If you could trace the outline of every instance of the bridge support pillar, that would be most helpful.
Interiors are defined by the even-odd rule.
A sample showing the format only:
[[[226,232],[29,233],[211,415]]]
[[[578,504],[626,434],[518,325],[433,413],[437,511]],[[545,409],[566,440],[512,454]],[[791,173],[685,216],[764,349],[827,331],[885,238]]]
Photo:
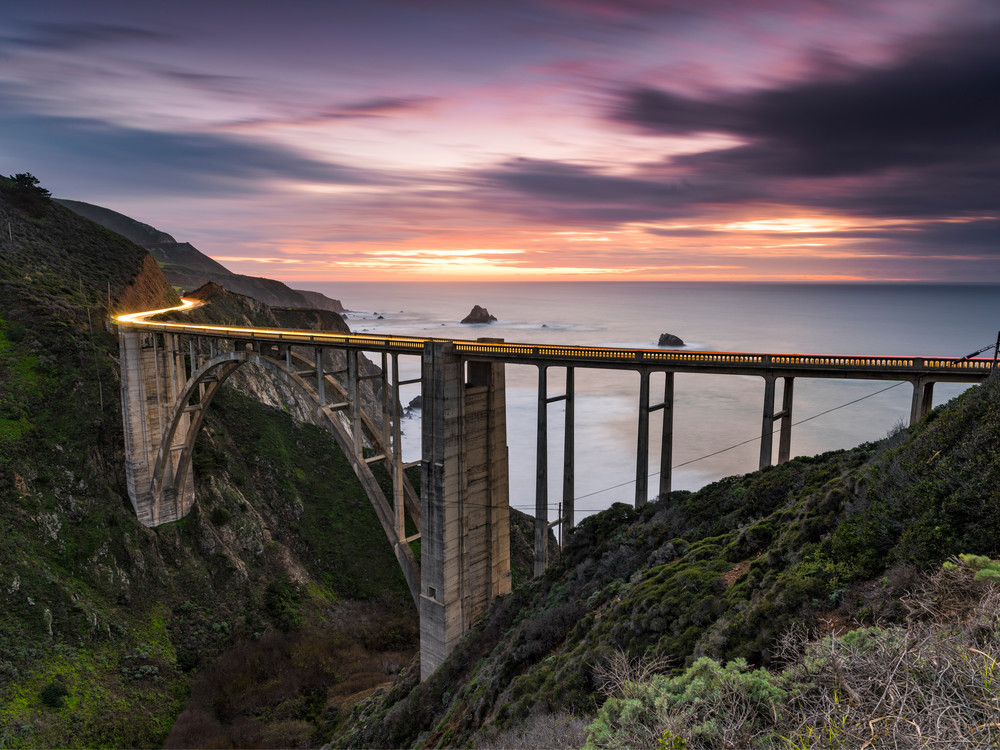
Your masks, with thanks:
[[[648,501],[649,414],[658,410],[663,410],[659,465],[658,499],[671,492],[672,472],[673,409],[674,379],[674,372],[664,372],[664,394],[662,403],[650,405],[650,371],[640,371],[637,449],[635,507],[640,507]]]
[[[759,470],[772,465],[774,424],[776,419],[780,419],[779,451],[778,464],[783,463],[789,460],[790,455],[794,377],[783,377],[782,409],[778,412],[774,411],[776,377],[772,375],[766,375],[760,453]]]
[[[426,342],[423,355],[422,399],[421,584],[420,600],[421,654],[421,679],[425,679],[442,663],[459,639],[486,610],[493,597],[510,591],[509,513],[504,368],[502,363],[469,362],[467,366],[447,342]]]
[[[673,424],[674,372],[665,372],[664,393],[662,408],[663,412],[661,435],[660,467],[659,488],[658,497],[662,498],[671,492],[672,480],[672,458]]]
[[[122,326],[118,330],[122,366],[121,393],[125,439],[126,475],[128,490],[138,519],[146,526],[155,526],[179,519],[188,513],[194,501],[193,476],[188,472],[182,485],[174,490],[172,476],[165,477],[158,488],[153,486],[153,476],[163,436],[168,429],[176,399],[184,387],[187,378],[183,351],[176,335],[148,333]],[[174,435],[173,445],[162,447],[171,452],[167,467],[172,471],[180,458],[180,452],[174,448],[184,446],[190,427],[190,417],[184,414]]]
[[[780,464],[787,462],[790,458],[793,396],[794,378],[786,376],[783,380],[782,411],[774,416],[780,419],[778,462]]]
[[[920,379],[914,381],[913,386],[914,386],[912,399],[909,425],[913,426],[931,410],[933,402],[933,398],[934,382]]]
[[[544,572],[548,562],[548,547],[547,543],[548,531],[548,428],[547,365],[541,365],[538,369],[536,452],[536,481],[534,527],[534,576],[538,577]]]
[[[644,370],[640,372],[640,383],[636,461],[635,497],[634,503],[636,508],[645,505],[648,499],[648,467],[650,398],[649,397],[649,381],[650,375],[648,371]]]
[[[575,525],[575,373],[573,367],[566,367],[565,386],[564,450],[563,463],[563,483],[560,543],[562,543],[566,533],[572,532]]]

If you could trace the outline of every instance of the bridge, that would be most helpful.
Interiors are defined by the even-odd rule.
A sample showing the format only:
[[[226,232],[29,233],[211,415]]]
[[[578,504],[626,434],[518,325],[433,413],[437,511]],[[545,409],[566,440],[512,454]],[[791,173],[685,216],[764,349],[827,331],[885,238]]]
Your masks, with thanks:
[[[764,384],[759,467],[773,464],[773,434],[778,433],[778,464],[790,459],[794,383],[797,378],[905,381],[912,384],[911,425],[929,411],[936,382],[977,383],[993,372],[993,360],[966,358],[849,356],[664,350],[537,345],[482,338],[475,341],[151,321],[158,314],[191,308],[199,302],[186,299],[180,307],[118,316],[128,491],[140,522],[153,527],[186,516],[195,501],[191,461],[196,437],[219,386],[241,366],[250,362],[270,373],[305,405],[314,422],[331,431],[368,495],[401,568],[420,617],[421,678],[429,676],[496,596],[510,592],[508,467],[504,368],[507,363],[537,366],[537,439],[534,547],[536,576],[546,569],[549,529],[558,525],[568,532],[575,525],[574,488],[575,370],[579,367],[638,371],[635,505],[645,504],[649,496],[650,414],[662,409],[657,497],[670,493],[673,438],[674,375],[679,372],[759,376]],[[406,475],[401,446],[400,386],[421,383],[422,419],[421,492],[419,498]],[[557,402],[565,402],[561,517],[548,521],[548,406]],[[399,357],[420,357],[420,378],[400,380]],[[386,497],[372,469],[382,463],[393,480],[391,498]],[[564,389],[554,396],[549,394],[548,377],[551,369],[564,370]],[[662,396],[652,403],[652,382],[662,374]],[[364,368],[364,355],[374,355],[381,367]],[[413,552],[419,539],[420,562]],[[775,397],[781,380],[780,407]]]

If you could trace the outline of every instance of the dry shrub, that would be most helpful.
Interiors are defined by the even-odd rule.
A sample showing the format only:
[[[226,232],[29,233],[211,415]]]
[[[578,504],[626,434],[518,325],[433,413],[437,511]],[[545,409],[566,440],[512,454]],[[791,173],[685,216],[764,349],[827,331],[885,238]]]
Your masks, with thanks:
[[[650,682],[654,674],[667,672],[672,663],[671,659],[661,656],[651,658],[631,657],[621,649],[615,649],[593,667],[592,673],[599,692],[606,697],[617,695],[631,698],[635,684]]]
[[[956,750],[1000,747],[1000,585],[991,580],[974,580],[975,570],[957,559],[947,568],[921,581],[903,602],[910,615],[905,625],[861,628],[841,634],[808,637],[801,631],[787,634],[777,649],[786,667],[780,674],[763,670],[751,672],[732,662],[724,667],[705,657],[677,677],[658,676],[633,683],[620,675],[635,674],[641,667],[619,654],[602,667],[607,686],[619,685],[588,729],[588,747],[655,747],[711,750],[722,748],[782,747],[809,750],[840,748],[858,750]]]
[[[974,581],[969,569],[957,566],[924,579],[904,603],[912,616],[904,627],[862,629],[807,645],[792,672],[808,686],[797,696],[795,710],[797,721],[789,736],[795,748],[826,748],[853,747],[877,750],[884,748],[984,748],[1000,746],[1000,591],[993,583]]]
[[[544,748],[554,750],[574,750],[583,746],[586,739],[586,720],[567,714],[536,713],[531,715],[519,726],[489,737],[474,745],[480,750],[509,750],[515,748]]]

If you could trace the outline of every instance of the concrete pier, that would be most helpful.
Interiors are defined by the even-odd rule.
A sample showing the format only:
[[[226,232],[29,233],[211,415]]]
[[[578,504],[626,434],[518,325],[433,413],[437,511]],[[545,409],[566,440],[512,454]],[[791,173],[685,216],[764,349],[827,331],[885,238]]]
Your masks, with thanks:
[[[181,456],[181,450],[189,438],[190,415],[184,414],[166,444],[163,439],[168,432],[176,404],[187,378],[184,365],[184,354],[178,350],[177,336],[121,327],[118,340],[122,357],[121,396],[126,447],[126,477],[129,494],[138,519],[146,526],[155,526],[182,518],[190,511],[194,501],[194,481],[189,472],[180,486],[173,481]],[[154,488],[154,477],[159,458],[164,460],[165,470]]]
[[[502,363],[464,362],[447,342],[427,342],[422,360],[422,430],[423,446],[421,508],[421,674],[424,679],[440,665],[463,634],[483,614],[492,598],[510,592],[509,518],[504,370]]]

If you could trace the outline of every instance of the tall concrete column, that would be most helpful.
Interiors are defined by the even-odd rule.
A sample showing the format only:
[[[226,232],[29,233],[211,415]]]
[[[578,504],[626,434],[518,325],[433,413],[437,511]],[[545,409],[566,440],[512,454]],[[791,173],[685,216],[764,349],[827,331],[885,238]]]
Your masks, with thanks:
[[[547,365],[540,365],[538,369],[536,448],[536,480],[534,534],[534,576],[540,576],[547,566],[548,550],[547,540],[548,528],[548,479],[547,475],[548,461],[547,453],[548,441],[548,426]]]
[[[187,514],[194,501],[193,478],[189,471],[181,487],[173,490],[173,471],[180,454],[172,446],[161,446],[167,452],[167,474],[160,488],[154,488],[152,481],[163,437],[167,431],[177,397],[184,383],[183,367],[177,367],[178,343],[169,336],[161,342],[157,333],[150,334],[123,326],[119,327],[119,341],[122,366],[121,396],[125,437],[126,479],[130,498],[140,522],[148,526],[154,526],[175,520]],[[188,436],[189,418],[183,415],[174,436],[174,444],[182,447]],[[169,497],[165,497],[162,487],[170,487]]]
[[[913,382],[913,396],[911,401],[910,426],[914,425],[929,412],[932,407],[934,383],[920,378]]]
[[[774,375],[766,375],[765,380],[765,387],[759,465],[759,470],[771,465],[773,452],[773,431],[774,413],[775,379]]]
[[[565,395],[564,450],[563,472],[562,517],[562,528],[564,532],[572,531],[575,525],[575,376],[573,367],[566,367]]]
[[[391,359],[392,367],[391,416],[391,449],[392,455],[391,468],[393,480],[393,500],[394,514],[398,538],[402,540],[406,539],[404,497],[404,466],[401,441],[400,386],[398,355],[394,353]]]
[[[662,408],[663,416],[661,435],[659,491],[658,496],[662,498],[671,492],[672,480],[672,454],[673,422],[674,372],[665,372],[664,392]]]
[[[465,378],[465,365],[450,343],[426,342],[422,366],[422,402],[421,583],[420,606],[421,638],[421,676],[424,680],[442,663],[459,639],[485,611],[491,599],[510,590],[509,514],[504,380],[503,363],[468,363],[469,377]]]
[[[794,377],[783,377],[782,411],[775,416],[780,419],[778,463],[782,464],[790,459],[790,454],[794,381]]]
[[[644,370],[640,372],[640,382],[636,463],[635,498],[634,503],[636,508],[646,504],[648,497],[648,461],[649,439],[649,415],[650,411],[649,396],[649,372]]]

